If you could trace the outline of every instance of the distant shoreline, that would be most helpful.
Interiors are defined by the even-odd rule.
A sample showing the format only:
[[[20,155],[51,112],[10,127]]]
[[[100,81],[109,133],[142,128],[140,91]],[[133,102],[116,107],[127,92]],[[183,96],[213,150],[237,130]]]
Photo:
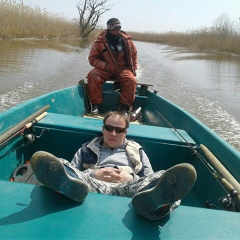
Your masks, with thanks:
[[[0,3],[1,17],[2,21],[0,23],[0,40],[38,40],[69,39],[80,38],[80,30],[76,21],[71,21],[58,14],[54,14],[38,8],[32,8],[23,4],[19,4],[9,1],[3,0]],[[189,48],[205,52],[219,52],[240,55],[240,32],[228,19],[224,14],[213,27],[203,27],[199,29],[180,33],[178,32],[157,33],[151,32],[129,32],[135,41],[152,42],[166,45]],[[89,41],[93,41],[102,30],[99,28],[94,30],[88,38]]]

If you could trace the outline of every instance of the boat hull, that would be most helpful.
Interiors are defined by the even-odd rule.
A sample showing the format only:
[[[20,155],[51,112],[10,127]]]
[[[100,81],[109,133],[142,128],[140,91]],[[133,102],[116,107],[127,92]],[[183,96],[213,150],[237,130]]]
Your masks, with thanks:
[[[132,238],[141,239],[227,239],[240,239],[239,224],[239,213],[224,210],[218,199],[228,195],[202,162],[192,151],[196,151],[200,156],[205,157],[198,144],[205,144],[233,176],[239,181],[238,167],[240,163],[240,153],[192,115],[160,96],[148,91],[145,96],[136,95],[134,108],[141,107],[144,125],[131,123],[128,133],[128,137],[140,143],[146,152],[155,171],[168,168],[178,163],[187,162],[193,164],[197,171],[198,177],[196,184],[187,197],[182,200],[182,204],[169,216],[156,222],[145,219],[139,216],[134,212],[130,198],[121,197],[90,193],[82,205],[76,204],[62,195],[56,193],[42,186],[22,183],[10,182],[9,179],[15,168],[30,160],[33,153],[40,150],[50,152],[55,155],[70,161],[82,143],[90,140],[101,133],[102,119],[84,117],[87,107],[87,103],[83,87],[79,85],[53,92],[28,101],[10,109],[0,114],[0,129],[1,137],[9,131],[20,122],[41,109],[48,106],[47,115],[31,127],[16,135],[0,147],[0,190],[1,194],[0,239],[13,238],[38,239],[43,236],[49,239],[55,238],[66,239],[128,239]],[[104,85],[103,102],[99,111],[103,113],[117,108],[119,96],[116,92],[111,91],[112,84]],[[33,142],[24,142],[28,133],[34,137]],[[206,207],[207,202],[223,210],[210,209]]]

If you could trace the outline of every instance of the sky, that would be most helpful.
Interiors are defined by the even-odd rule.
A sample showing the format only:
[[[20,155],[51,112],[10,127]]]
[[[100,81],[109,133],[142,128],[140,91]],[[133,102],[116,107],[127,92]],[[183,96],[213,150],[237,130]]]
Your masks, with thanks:
[[[147,32],[158,32],[156,33],[173,31],[180,32],[196,30],[202,27],[209,27],[213,25],[214,21],[222,15],[227,14],[232,22],[240,29],[240,0],[108,0],[107,6],[111,5],[111,9],[102,15],[99,22],[99,26],[104,27],[105,29],[107,20],[113,17],[118,18],[121,22],[122,26],[122,30],[126,31]],[[80,0],[23,0],[24,4],[33,7],[38,6],[42,9],[44,9],[54,14],[61,14],[70,19],[78,18],[79,16],[77,5]]]

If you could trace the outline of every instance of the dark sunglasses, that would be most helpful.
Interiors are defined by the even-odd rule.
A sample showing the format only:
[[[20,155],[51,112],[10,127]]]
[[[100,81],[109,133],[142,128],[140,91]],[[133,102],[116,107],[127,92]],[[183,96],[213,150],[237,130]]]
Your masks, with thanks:
[[[116,133],[119,134],[124,132],[127,130],[125,128],[110,126],[112,125],[104,125],[105,130],[109,131],[107,132],[112,132],[114,129]]]
[[[110,30],[121,29],[121,24],[117,23],[115,24],[110,24],[106,27]]]

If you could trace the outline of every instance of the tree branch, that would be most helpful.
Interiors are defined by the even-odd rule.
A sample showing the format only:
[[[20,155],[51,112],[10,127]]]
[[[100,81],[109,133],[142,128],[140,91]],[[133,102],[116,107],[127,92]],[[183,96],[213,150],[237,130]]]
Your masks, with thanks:
[[[79,19],[78,23],[80,30],[80,36],[85,38],[86,37],[95,29],[100,18],[105,12],[110,10],[112,6],[108,6],[104,5],[109,1],[107,0],[80,0],[82,1],[78,2],[77,8],[79,13]]]

